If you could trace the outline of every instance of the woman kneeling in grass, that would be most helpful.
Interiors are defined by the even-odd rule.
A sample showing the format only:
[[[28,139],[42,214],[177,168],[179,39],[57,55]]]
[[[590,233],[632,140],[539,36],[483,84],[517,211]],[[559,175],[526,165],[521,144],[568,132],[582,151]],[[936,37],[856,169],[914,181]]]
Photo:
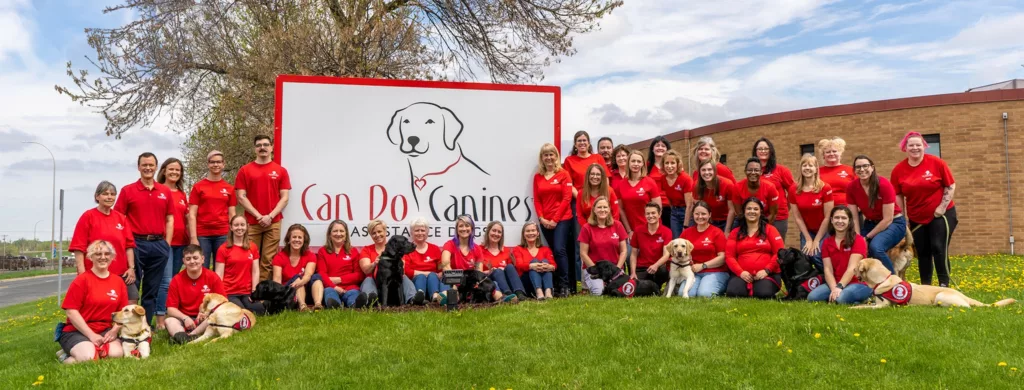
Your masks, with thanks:
[[[843,304],[851,304],[863,301],[870,297],[872,292],[868,286],[857,279],[855,270],[860,260],[866,257],[867,249],[867,243],[863,236],[854,233],[852,226],[852,212],[845,206],[835,206],[831,212],[828,228],[828,237],[822,244],[822,255],[825,283],[812,290],[808,297],[808,301],[825,301]]]

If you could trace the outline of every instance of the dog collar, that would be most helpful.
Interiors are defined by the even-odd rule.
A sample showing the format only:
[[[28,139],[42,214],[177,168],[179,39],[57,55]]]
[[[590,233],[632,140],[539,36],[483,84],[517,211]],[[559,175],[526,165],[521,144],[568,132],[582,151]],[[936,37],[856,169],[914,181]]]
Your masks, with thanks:
[[[692,265],[692,261],[684,263],[679,263],[673,260],[670,262],[675,265],[680,267],[684,267]]]
[[[448,166],[442,170],[437,172],[428,173],[418,177],[414,176],[414,184],[420,191],[427,185],[426,179],[428,176],[432,176],[441,175],[445,173],[461,161],[462,156],[460,154],[459,158],[453,163]]]

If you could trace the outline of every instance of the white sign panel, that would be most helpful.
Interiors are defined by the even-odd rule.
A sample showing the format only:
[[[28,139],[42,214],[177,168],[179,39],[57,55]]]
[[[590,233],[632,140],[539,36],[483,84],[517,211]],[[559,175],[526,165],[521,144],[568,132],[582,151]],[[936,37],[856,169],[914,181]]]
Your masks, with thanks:
[[[545,143],[559,144],[559,117],[560,89],[556,87],[292,76],[280,76],[277,81],[275,140],[275,158],[289,171],[292,187],[289,204],[284,211],[282,233],[293,223],[300,223],[309,230],[313,247],[324,244],[327,224],[336,219],[347,221],[352,231],[352,244],[359,246],[371,244],[365,225],[372,219],[382,219],[388,226],[390,234],[409,235],[408,225],[414,218],[423,217],[430,223],[430,242],[440,245],[453,235],[455,218],[466,213],[476,221],[478,242],[486,223],[499,220],[505,227],[506,245],[518,244],[523,222],[536,219],[531,182],[536,171],[540,146]]]

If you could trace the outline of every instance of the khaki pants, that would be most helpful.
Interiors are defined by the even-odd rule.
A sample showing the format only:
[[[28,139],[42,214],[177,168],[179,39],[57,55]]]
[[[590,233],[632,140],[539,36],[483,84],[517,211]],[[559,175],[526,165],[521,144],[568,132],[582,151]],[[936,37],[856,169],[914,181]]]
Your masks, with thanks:
[[[269,280],[272,276],[272,260],[279,250],[281,229],[281,221],[272,223],[269,227],[264,227],[258,224],[253,224],[249,225],[249,238],[260,250],[260,281]]]

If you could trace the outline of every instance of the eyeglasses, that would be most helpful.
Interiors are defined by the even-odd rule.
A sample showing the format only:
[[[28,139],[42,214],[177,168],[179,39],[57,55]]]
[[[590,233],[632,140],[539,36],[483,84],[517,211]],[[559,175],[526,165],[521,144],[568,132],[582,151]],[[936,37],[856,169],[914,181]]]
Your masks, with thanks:
[[[222,164],[225,162],[222,160],[210,160],[209,159],[208,164]]]
[[[757,150],[755,151],[768,152],[770,151],[770,148],[760,147],[755,149]]]
[[[868,164],[863,164],[861,165],[856,165],[854,166],[855,170],[867,170],[867,169],[872,167],[874,165]]]

